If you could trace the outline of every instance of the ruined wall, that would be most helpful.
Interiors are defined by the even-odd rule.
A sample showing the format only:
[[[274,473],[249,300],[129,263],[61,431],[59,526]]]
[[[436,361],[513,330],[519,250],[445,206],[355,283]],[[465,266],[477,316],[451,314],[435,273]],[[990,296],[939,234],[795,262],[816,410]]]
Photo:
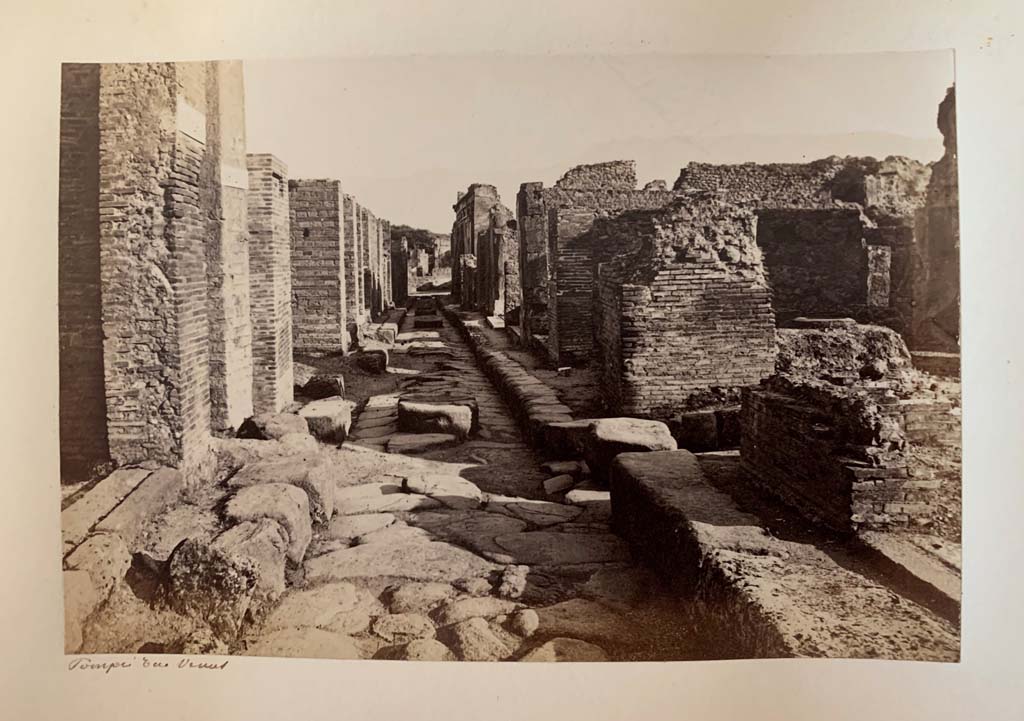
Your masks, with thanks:
[[[253,409],[255,413],[278,412],[293,401],[291,262],[290,218],[287,168],[281,160],[269,154],[247,156],[249,182],[248,207],[251,298],[253,375]]]
[[[912,349],[958,353],[960,325],[959,217],[955,89],[951,86],[939,107],[937,122],[944,139],[944,156],[933,165],[925,206],[918,212],[914,288],[912,292],[914,313],[910,341]]]
[[[362,309],[362,273],[361,269],[362,247],[362,240],[358,232],[358,205],[351,195],[343,194],[343,210],[344,214],[343,229],[345,241],[345,253],[344,262],[346,297],[345,301],[347,318],[350,326],[356,324]]]
[[[371,251],[371,239],[369,235],[370,228],[369,221],[369,211],[364,207],[359,205],[357,218],[359,235],[361,239],[360,254],[360,263],[362,274],[361,286],[362,302],[362,317],[369,317],[372,309],[373,287],[372,271],[370,263]]]
[[[103,65],[100,72],[99,132],[101,281],[107,426],[111,456],[119,465],[150,460],[185,469],[188,476],[204,476],[209,456],[210,404],[206,250],[206,217],[199,198],[206,141],[206,66],[202,64]]]
[[[390,239],[391,235],[390,222],[383,219],[380,221],[381,227],[380,239],[381,255],[381,284],[383,299],[383,307],[390,308],[394,306],[392,291],[391,272],[391,244]]]
[[[250,277],[247,208],[248,175],[246,165],[244,94],[241,62],[207,62],[205,71],[206,93],[206,149],[203,162],[201,193],[207,224],[206,257],[208,284],[209,360],[211,412],[211,424],[214,432],[237,428],[253,411],[253,339],[250,308]]]
[[[339,181],[334,180],[289,180],[289,193],[292,277],[292,317],[293,347],[298,351],[348,351],[348,342],[344,256],[343,218],[344,202]]]
[[[910,458],[907,429],[932,429],[932,404],[908,401],[917,392],[909,353],[903,339],[890,328],[832,322],[808,328],[778,330],[777,374],[743,393],[741,416],[741,459],[751,478],[808,517],[842,532],[861,528],[891,530],[916,529],[929,524],[935,510],[934,490],[939,486],[932,478],[919,476]]]
[[[621,251],[600,266],[595,323],[601,367],[601,385],[610,410],[614,413],[664,419],[679,411],[738,397],[740,387],[757,382],[772,372],[775,358],[774,323],[770,293],[754,236],[755,217],[748,211],[724,202],[710,192],[681,196],[664,209],[634,212],[596,222],[593,234],[615,242]]]
[[[478,234],[476,275],[478,307],[487,316],[502,315],[504,318],[509,301],[506,292],[509,282],[514,287],[518,285],[518,243],[515,222],[512,218],[511,211],[499,202],[489,209],[488,226]],[[518,301],[511,301],[511,308],[518,307]]]
[[[541,183],[523,183],[517,198],[517,221],[520,240],[519,259],[522,334],[528,340],[536,335],[547,335],[546,343],[549,354],[556,362],[564,354],[566,363],[593,348],[582,331],[563,352],[558,338],[579,331],[575,324],[586,301],[584,295],[593,295],[596,266],[585,235],[595,217],[618,214],[633,209],[662,207],[672,199],[673,193],[662,188],[636,190],[635,161],[613,161],[604,163],[578,166],[570,170],[551,188],[545,189]],[[565,211],[565,222],[551,219],[555,211]],[[557,326],[559,316],[566,322],[562,327]],[[554,237],[552,232],[560,232],[560,237]]]
[[[92,468],[109,460],[104,383],[103,340],[101,320],[99,182],[99,141],[100,66],[96,64],[63,64],[61,86],[58,259],[59,403],[61,477],[68,480],[79,480],[89,475]]]
[[[779,321],[784,322],[799,316],[825,317],[846,316],[867,321],[889,306],[891,247],[877,241],[878,233],[856,207],[803,210],[773,209],[757,211],[757,242],[762,251],[770,285],[773,289],[773,304]]]

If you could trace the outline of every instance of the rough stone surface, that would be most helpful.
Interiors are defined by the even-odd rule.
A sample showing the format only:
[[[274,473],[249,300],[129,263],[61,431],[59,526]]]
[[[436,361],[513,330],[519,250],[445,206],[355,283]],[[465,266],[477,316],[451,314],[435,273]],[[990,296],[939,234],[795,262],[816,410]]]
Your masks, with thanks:
[[[388,512],[408,511],[441,507],[441,502],[425,496],[403,493],[400,485],[385,483],[371,483],[337,489],[335,496],[335,505],[338,515],[346,516]]]
[[[439,433],[399,433],[391,436],[387,444],[388,453],[414,454],[447,448],[458,444],[459,440],[455,435]]]
[[[405,614],[390,614],[378,617],[372,622],[372,629],[373,633],[388,643],[401,644],[417,639],[426,639],[435,637],[435,630],[433,624],[423,615],[407,613]]]
[[[277,521],[264,518],[259,520],[240,523],[221,534],[211,543],[211,548],[239,561],[251,563],[256,573],[256,584],[250,610],[255,610],[257,615],[268,605],[278,599],[285,591],[285,562],[288,545],[288,535]]]
[[[400,431],[415,433],[433,433],[450,434],[462,438],[468,436],[473,426],[473,409],[467,405],[451,404],[440,402],[419,402],[403,399],[398,404],[398,423]]]
[[[371,616],[378,616],[384,613],[383,605],[370,593],[348,582],[337,582],[300,590],[294,590],[285,595],[279,604],[266,619],[262,625],[262,630],[266,632],[292,628],[302,628],[311,627],[327,629],[346,634],[358,634],[369,628]]]
[[[384,529],[396,522],[396,517],[390,513],[367,513],[369,514],[339,516],[331,521],[328,532],[333,538],[351,539],[369,534]]]
[[[228,485],[232,488],[240,488],[271,483],[287,483],[302,489],[307,495],[312,519],[319,523],[327,522],[334,513],[335,497],[335,485],[326,474],[312,472],[316,465],[326,461],[316,456],[303,455],[269,459],[255,462],[245,466],[229,480]]]
[[[543,486],[546,493],[550,495],[555,495],[566,491],[572,488],[576,484],[576,479],[571,475],[567,474],[563,474],[545,480]]]
[[[277,483],[270,483],[240,489],[228,502],[225,508],[225,515],[237,522],[267,518],[275,520],[282,525],[288,535],[289,542],[287,557],[295,563],[300,563],[312,538],[311,520],[307,493],[294,486]]]
[[[403,578],[412,580],[450,582],[469,576],[485,575],[499,568],[469,552],[446,543],[434,542],[406,542],[394,544],[371,544],[334,552],[310,560],[305,564],[307,581],[328,580],[375,576]]]
[[[629,418],[609,418],[597,420],[591,423],[584,441],[584,450],[586,462],[596,480],[607,482],[609,466],[616,455],[626,452],[669,450],[675,450],[677,445],[668,427],[663,422]]]
[[[460,660],[469,661],[499,661],[508,658],[515,650],[496,634],[487,621],[481,618],[474,618],[460,622],[446,630],[445,637],[449,645]]]
[[[446,626],[459,623],[475,617],[488,619],[516,611],[517,605],[511,601],[490,597],[476,597],[474,598],[464,598],[449,602],[441,606],[435,613],[435,618],[440,626]]]
[[[528,662],[600,662],[609,660],[607,655],[602,648],[591,643],[577,639],[560,637],[551,640],[524,655],[520,660]]]
[[[294,433],[308,434],[309,430],[306,420],[295,414],[287,413],[264,413],[246,419],[239,428],[237,434],[238,438],[248,439],[269,440],[279,439],[287,434]]]
[[[539,617],[536,611],[532,609],[521,609],[512,614],[508,621],[508,626],[511,631],[517,635],[525,638],[530,636],[535,633],[539,626]]]
[[[456,659],[448,647],[435,639],[416,639],[394,649],[390,649],[379,657],[394,660],[419,661],[451,661]]]
[[[475,484],[458,476],[435,474],[427,474],[420,476],[412,476],[404,478],[402,484],[403,489],[410,493],[428,496],[439,501],[449,508],[464,510],[479,507],[483,499],[483,494]]]
[[[107,598],[115,584],[123,579],[131,563],[131,557],[128,548],[118,534],[100,532],[89,536],[66,558],[65,565],[67,569],[84,571],[88,573],[96,590],[101,598]]]
[[[181,614],[204,620],[223,640],[237,637],[247,614],[259,576],[255,564],[247,559],[237,559],[203,541],[188,539],[177,546],[168,560],[168,601],[171,608]]]
[[[309,377],[302,386],[302,395],[308,398],[315,400],[333,397],[337,396],[342,398],[345,394],[345,385],[343,376],[339,375],[329,375],[317,374]]]
[[[390,592],[389,608],[392,613],[415,613],[424,614],[451,597],[455,594],[455,590],[451,584],[434,582],[408,582],[393,588]]]

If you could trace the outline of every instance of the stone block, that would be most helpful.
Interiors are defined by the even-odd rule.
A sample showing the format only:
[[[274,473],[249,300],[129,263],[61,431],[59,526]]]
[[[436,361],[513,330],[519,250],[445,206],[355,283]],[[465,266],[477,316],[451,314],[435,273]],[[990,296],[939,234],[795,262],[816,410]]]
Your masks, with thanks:
[[[295,455],[255,461],[245,466],[228,481],[229,488],[238,488],[273,483],[288,483],[302,489],[308,495],[311,517],[315,522],[322,523],[329,521],[334,512],[336,483],[333,475],[319,470],[330,463],[316,455]]]
[[[139,468],[125,468],[116,470],[61,512],[61,521],[62,537],[65,554],[84,540],[87,534],[103,517],[107,515],[145,479],[151,474],[151,470]]]
[[[186,539],[175,548],[168,561],[168,604],[177,613],[205,621],[220,638],[227,640],[237,638],[247,614],[258,579],[258,573],[254,562],[235,558],[199,539]]]
[[[240,489],[228,502],[225,508],[225,515],[236,522],[240,522],[267,518],[275,520],[281,524],[287,532],[289,541],[287,556],[294,563],[300,563],[312,538],[312,532],[308,496],[303,490],[289,484],[269,483]]]
[[[404,399],[398,403],[398,426],[401,431],[412,433],[448,433],[460,438],[468,436],[473,426],[473,409],[470,405],[438,402],[420,402]]]
[[[115,533],[121,536],[131,552],[138,550],[139,537],[144,526],[178,500],[184,487],[184,479],[178,470],[170,468],[161,468],[151,474],[111,512],[95,526],[95,531]]]
[[[115,585],[123,579],[131,564],[131,553],[121,537],[117,533],[101,532],[89,536],[66,558],[65,565],[68,570],[86,571],[91,578],[95,588],[102,599],[106,599]]]
[[[256,574],[254,592],[250,607],[255,616],[260,616],[270,604],[276,601],[285,592],[285,572],[288,537],[282,526],[275,520],[264,518],[258,520],[239,523],[216,537],[211,545],[214,550],[222,552],[229,557],[251,564]]]
[[[456,435],[437,433],[399,433],[391,436],[387,443],[387,451],[391,453],[412,454],[422,453],[452,447],[460,443],[460,439]]]
[[[594,478],[601,483],[607,483],[611,463],[618,454],[628,452],[675,450],[677,445],[667,426],[663,422],[630,418],[606,418],[592,422],[584,439],[584,456]]]
[[[302,385],[301,394],[307,398],[315,400],[336,396],[345,396],[345,388],[344,377],[339,375],[315,374],[310,377],[305,384]]]
[[[242,423],[237,432],[236,437],[246,439],[273,440],[279,439],[288,434],[295,433],[308,433],[309,429],[304,420],[294,413],[264,413],[248,418]]]
[[[360,351],[355,357],[355,361],[358,367],[366,372],[373,374],[383,374],[388,366],[388,354],[386,350],[377,348],[378,349],[369,349]]]
[[[702,410],[679,414],[668,422],[671,432],[679,447],[694,452],[718,450],[717,422],[715,410]]]
[[[584,452],[585,441],[589,433],[591,424],[597,419],[576,419],[574,420],[548,423],[544,429],[544,446],[546,451],[555,458],[566,459],[580,458]]]
[[[299,416],[305,419],[308,424],[309,432],[314,436],[324,442],[333,443],[341,443],[346,440],[352,424],[352,413],[355,403],[339,396],[335,396],[314,401],[303,407],[299,412]]]

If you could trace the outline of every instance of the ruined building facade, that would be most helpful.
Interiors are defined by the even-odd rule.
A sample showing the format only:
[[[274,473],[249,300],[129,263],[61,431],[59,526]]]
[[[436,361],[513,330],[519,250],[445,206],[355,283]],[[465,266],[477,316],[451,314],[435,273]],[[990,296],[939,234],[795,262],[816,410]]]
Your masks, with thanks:
[[[349,204],[336,181],[289,180],[286,164],[272,155],[247,155],[242,66],[237,62],[128,64],[66,64],[62,69],[58,266],[61,471],[65,479],[84,479],[100,466],[153,462],[182,469],[189,480],[203,479],[210,474],[210,437],[233,430],[254,413],[279,411],[293,401],[292,355],[295,348],[344,351],[349,345],[348,318],[364,322],[390,303],[390,250],[382,247],[388,224],[373,217],[362,263],[349,242]],[[373,303],[365,314],[356,306],[364,300],[349,292],[347,280],[365,274]]]

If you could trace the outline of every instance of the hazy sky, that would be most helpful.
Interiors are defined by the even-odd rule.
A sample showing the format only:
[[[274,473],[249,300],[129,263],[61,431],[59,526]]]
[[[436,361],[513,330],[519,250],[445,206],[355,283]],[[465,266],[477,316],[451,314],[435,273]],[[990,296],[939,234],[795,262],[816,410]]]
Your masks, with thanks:
[[[250,152],[272,152],[287,164],[292,178],[333,178],[380,217],[440,232],[450,231],[457,192],[475,181],[497,185],[504,203],[512,209],[520,182],[542,181],[549,186],[574,164],[635,158],[640,184],[659,177],[671,185],[686,162],[787,162],[811,160],[829,155],[907,155],[928,163],[942,156],[941,136],[935,125],[937,106],[954,77],[951,52],[818,56],[425,56],[245,62],[248,145]]]

